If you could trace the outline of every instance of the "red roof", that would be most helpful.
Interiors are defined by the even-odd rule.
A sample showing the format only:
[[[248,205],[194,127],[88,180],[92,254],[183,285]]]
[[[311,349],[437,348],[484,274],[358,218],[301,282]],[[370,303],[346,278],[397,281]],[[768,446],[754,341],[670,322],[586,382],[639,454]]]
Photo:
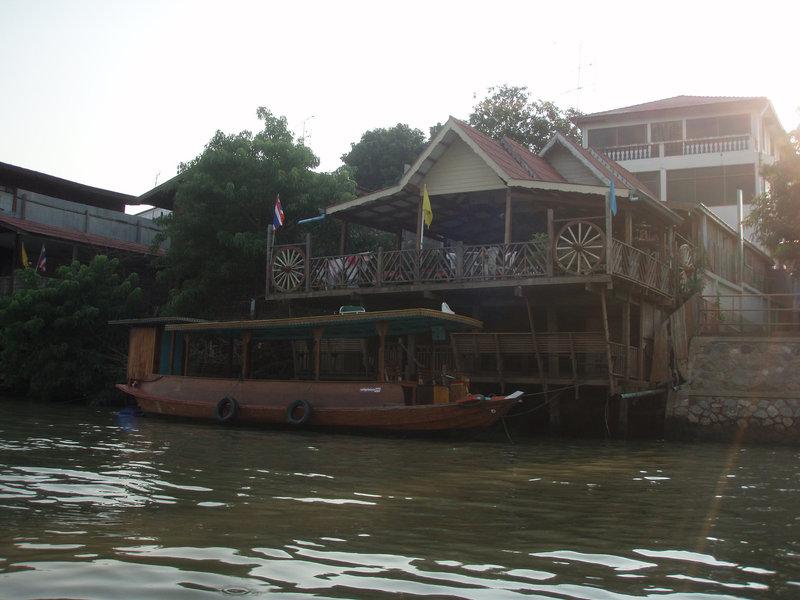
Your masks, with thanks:
[[[0,224],[6,225],[14,230],[49,238],[74,242],[96,247],[109,248],[140,254],[148,254],[149,246],[137,243],[124,241],[95,234],[87,233],[39,223],[8,216],[0,215]],[[156,254],[163,254],[164,250],[159,250]]]
[[[638,113],[671,110],[683,108],[694,108],[721,104],[740,103],[764,104],[769,102],[766,97],[734,97],[712,96],[693,96],[682,95],[669,98],[584,115],[575,119],[576,123],[589,121],[604,117]]]
[[[568,181],[559,173],[543,158],[531,152],[529,148],[505,136],[502,143],[506,145],[516,156],[519,160],[523,161],[528,168],[535,173],[539,180],[550,182],[566,183]]]
[[[503,147],[501,143],[475,129],[466,123],[457,119],[452,119],[480,148],[491,160],[507,174],[510,179],[535,180],[515,158]]]

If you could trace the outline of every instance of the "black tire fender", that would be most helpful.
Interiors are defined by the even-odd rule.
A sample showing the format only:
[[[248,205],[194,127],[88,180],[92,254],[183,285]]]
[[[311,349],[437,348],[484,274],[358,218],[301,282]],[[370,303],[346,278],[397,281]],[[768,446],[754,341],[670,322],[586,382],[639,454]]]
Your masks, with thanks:
[[[235,398],[230,396],[226,396],[217,403],[215,411],[215,416],[220,423],[229,423],[235,420],[238,413],[239,405]]]
[[[309,402],[303,399],[298,399],[289,404],[286,410],[286,420],[290,425],[299,426],[307,423],[311,418],[313,410]],[[298,417],[295,416],[295,410],[302,408],[302,414]]]

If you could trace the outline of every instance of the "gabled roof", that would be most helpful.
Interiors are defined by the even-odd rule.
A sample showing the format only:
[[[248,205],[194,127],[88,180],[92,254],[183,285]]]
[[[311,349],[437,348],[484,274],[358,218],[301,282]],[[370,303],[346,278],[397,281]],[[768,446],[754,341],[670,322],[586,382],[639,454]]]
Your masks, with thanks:
[[[457,143],[465,144],[480,160],[481,166],[496,177],[497,187],[486,190],[489,179],[483,179],[483,187],[456,189],[443,194],[452,198],[464,198],[470,194],[484,198],[505,199],[505,189],[524,190],[540,193],[551,201],[580,195],[603,199],[608,191],[611,174],[614,173],[617,198],[628,198],[634,191],[663,217],[675,222],[680,221],[679,217],[664,207],[647,188],[631,174],[612,161],[585,149],[557,133],[547,147],[558,144],[564,147],[593,174],[597,182],[571,181],[548,160],[546,149],[537,156],[521,144],[510,139],[495,140],[460,120],[451,117],[395,186],[327,207],[326,215],[387,230],[405,229],[415,231],[422,185],[442,157]],[[441,211],[443,205],[434,208],[434,230],[439,228],[439,235],[452,236],[457,227],[468,227],[464,222],[465,206],[451,201],[447,218]],[[486,215],[472,214],[474,228],[486,227],[481,218],[494,218],[487,211]],[[475,206],[471,203],[469,211],[474,211]],[[453,231],[442,230],[449,226]]]
[[[576,118],[575,123],[581,127],[588,124],[601,122],[620,117],[627,117],[643,119],[661,116],[667,113],[690,113],[709,114],[715,111],[731,112],[737,110],[767,110],[770,118],[780,128],[780,124],[777,115],[768,97],[739,97],[678,95],[673,97],[584,115]]]
[[[569,152],[597,177],[606,186],[610,186],[613,176],[616,196],[628,196],[644,202],[664,217],[676,223],[680,221],[680,217],[667,208],[652,191],[633,174],[618,163],[595,148],[584,148],[573,140],[558,132],[557,132],[540,152],[540,156],[545,157],[549,153],[553,152],[555,147],[559,146],[564,148]],[[625,194],[619,193],[624,190]]]

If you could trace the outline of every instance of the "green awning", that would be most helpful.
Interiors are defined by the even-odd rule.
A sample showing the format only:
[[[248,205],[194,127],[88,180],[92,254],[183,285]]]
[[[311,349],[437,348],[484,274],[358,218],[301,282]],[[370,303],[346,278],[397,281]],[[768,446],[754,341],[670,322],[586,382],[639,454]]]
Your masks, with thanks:
[[[434,328],[447,331],[480,329],[484,325],[481,321],[464,316],[427,309],[403,309],[405,310],[382,311],[283,319],[181,323],[165,325],[166,332],[201,333],[220,335],[228,337],[237,336],[246,331],[251,333],[252,339],[261,340],[304,339],[313,339],[315,328],[322,328],[322,338],[361,338],[377,336],[379,324],[386,324],[386,336],[431,333]]]

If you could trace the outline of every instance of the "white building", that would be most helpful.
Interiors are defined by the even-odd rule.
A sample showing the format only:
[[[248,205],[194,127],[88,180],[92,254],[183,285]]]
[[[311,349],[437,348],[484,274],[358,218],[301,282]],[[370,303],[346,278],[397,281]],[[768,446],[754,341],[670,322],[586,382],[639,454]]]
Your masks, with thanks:
[[[765,181],[761,174],[761,166],[778,160],[777,140],[785,133],[768,98],[677,96],[672,98],[590,114],[576,120],[583,133],[583,144],[602,151],[633,173],[661,200],[689,204],[703,203],[733,228],[738,229],[737,190],[742,190],[745,205],[755,196],[765,191]]]

